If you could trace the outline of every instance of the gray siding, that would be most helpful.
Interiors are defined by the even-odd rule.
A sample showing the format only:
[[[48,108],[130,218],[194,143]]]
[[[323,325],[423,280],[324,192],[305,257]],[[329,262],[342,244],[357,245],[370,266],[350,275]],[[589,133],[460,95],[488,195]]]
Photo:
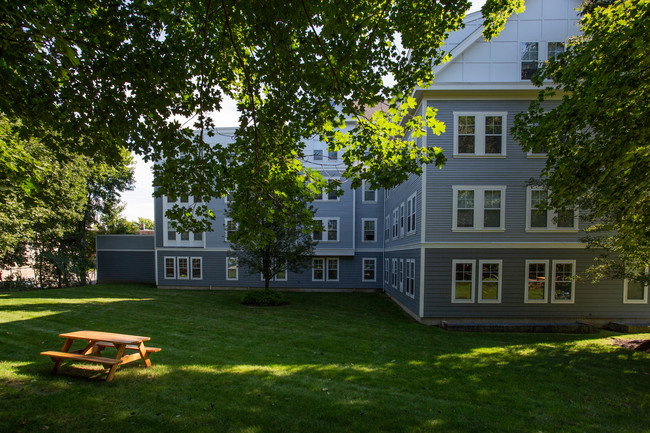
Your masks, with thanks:
[[[154,251],[154,235],[96,235],[96,250],[147,250]]]
[[[390,192],[389,197],[385,199],[384,213],[382,221],[385,221],[386,216],[390,216],[391,224],[391,235],[389,239],[385,240],[384,245],[385,249],[401,248],[420,243],[421,224],[422,188],[422,179],[420,176],[410,175],[407,181],[401,184]],[[393,212],[395,208],[400,209],[401,205],[404,204],[405,210],[405,219],[408,208],[406,204],[407,199],[416,193],[416,232],[408,235],[405,222],[404,236],[399,233],[397,239],[393,239],[392,232]]]
[[[97,283],[129,282],[142,283],[155,283],[155,271],[154,266],[155,262],[153,250],[149,251],[105,251],[97,250]]]
[[[171,249],[158,250],[158,287],[171,286],[204,287],[213,288],[236,287],[263,287],[264,283],[259,274],[250,275],[247,269],[240,267],[238,280],[226,280],[226,258],[229,254],[225,251],[187,250],[176,250]],[[269,286],[277,288],[308,289],[381,289],[381,276],[382,270],[381,253],[360,253],[351,257],[339,257],[339,281],[312,281],[312,275],[311,262],[306,270],[298,274],[289,271],[287,281],[272,281]],[[202,279],[198,280],[186,279],[165,279],[165,257],[202,257]],[[376,274],[376,282],[362,282],[362,258],[376,258],[377,267]]]
[[[407,249],[399,251],[386,252],[383,259],[388,259],[389,263],[389,270],[388,283],[385,282],[384,276],[382,273],[382,280],[384,291],[399,302],[406,308],[419,317],[419,302],[421,294],[420,286],[420,267],[421,269],[420,253],[421,249]],[[415,297],[408,296],[405,289],[406,285],[405,280],[402,290],[400,290],[399,281],[399,271],[398,278],[397,288],[393,287],[391,283],[392,263],[393,259],[405,261],[408,259],[415,259]],[[404,279],[406,279],[406,271],[405,271]]]
[[[425,249],[425,317],[438,318],[489,318],[540,319],[545,318],[575,320],[597,318],[650,318],[650,304],[623,304],[623,282],[611,280],[594,284],[584,278],[575,282],[575,302],[571,304],[559,304],[548,301],[544,303],[524,303],[526,269],[525,260],[576,260],[577,273],[582,275],[598,254],[594,251],[581,249]],[[503,260],[502,281],[502,303],[494,304],[470,303],[451,303],[453,263],[453,259],[463,259],[476,260],[477,265],[473,272],[476,284],[478,276],[478,260],[492,259]],[[550,273],[549,280],[553,279]]]
[[[383,220],[384,204],[384,195],[383,190],[376,191],[376,195],[377,201],[373,203],[371,202],[363,203],[363,189],[359,188],[355,193],[355,247],[358,252],[365,250],[383,250],[384,242],[383,228],[384,228]],[[367,218],[370,219],[376,219],[376,242],[363,242],[363,225],[362,221]]]
[[[427,134],[427,145],[442,147],[448,160],[442,170],[434,166],[428,166],[426,181],[426,242],[578,242],[583,233],[543,232],[526,232],[526,182],[530,179],[538,176],[545,163],[544,158],[530,158],[521,149],[511,136],[510,131],[516,114],[527,109],[529,102],[525,100],[497,101],[471,100],[461,101],[428,101],[428,105],[439,109],[437,118],[446,124],[446,132],[438,136]],[[480,186],[483,185],[505,186],[505,232],[452,232],[453,204],[453,186]],[[507,112],[506,157],[474,157],[453,157],[454,111]]]

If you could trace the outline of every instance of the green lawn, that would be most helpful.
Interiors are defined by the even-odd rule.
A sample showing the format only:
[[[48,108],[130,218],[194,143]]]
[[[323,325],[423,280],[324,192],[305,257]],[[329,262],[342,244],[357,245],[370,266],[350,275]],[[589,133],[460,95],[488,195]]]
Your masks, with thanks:
[[[291,305],[273,308],[248,308],[239,303],[242,292],[179,291],[137,286],[98,286],[83,288],[0,294],[0,431],[97,432],[183,432],[187,431],[248,432],[532,432],[601,432],[649,431],[650,356],[609,345],[610,332],[587,336],[573,335],[453,333],[413,323],[398,307],[380,294],[288,293]],[[97,372],[99,367],[81,363],[74,369],[65,363],[59,375],[50,375],[51,359],[39,355],[40,350],[59,349],[63,342],[56,334],[81,328],[151,336],[151,345],[164,348],[152,355],[153,369],[145,369],[137,362],[118,369],[113,383],[84,378]]]

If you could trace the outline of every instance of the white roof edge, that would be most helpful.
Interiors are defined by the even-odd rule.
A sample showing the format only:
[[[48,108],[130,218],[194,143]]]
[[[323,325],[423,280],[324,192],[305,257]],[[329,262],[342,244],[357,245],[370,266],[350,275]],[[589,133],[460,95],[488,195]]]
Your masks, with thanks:
[[[484,26],[480,25],[469,35],[461,42],[455,47],[451,50],[449,54],[451,55],[452,59],[449,61],[433,67],[433,71],[434,75],[438,74],[448,66],[452,61],[453,63],[453,58],[461,54],[472,44],[481,37]]]

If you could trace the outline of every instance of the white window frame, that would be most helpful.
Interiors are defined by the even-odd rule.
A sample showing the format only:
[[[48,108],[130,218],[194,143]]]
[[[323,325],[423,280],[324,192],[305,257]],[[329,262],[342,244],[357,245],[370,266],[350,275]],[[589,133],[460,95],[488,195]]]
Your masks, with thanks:
[[[399,260],[398,277],[399,287],[399,291],[402,292],[404,291],[404,261],[405,260],[401,259]]]
[[[325,273],[326,271],[325,277],[327,281],[338,282],[340,278],[340,262],[339,258],[329,258],[329,256],[326,260]],[[330,271],[329,264],[331,262],[336,262],[337,279],[330,279],[329,276],[329,269]]]
[[[519,64],[520,66],[519,71],[520,81],[526,81],[530,82],[530,78],[522,78],[521,73],[522,75],[523,69],[523,64],[524,62],[528,63],[532,63],[537,62],[537,67],[536,71],[539,71],[540,64],[541,52],[540,47],[543,45],[538,41],[521,41],[520,46]],[[532,43],[537,44],[537,60],[529,60],[523,61],[523,50],[524,44],[529,44]]]
[[[364,243],[376,243],[377,241],[377,219],[375,218],[362,218],[361,223],[362,221],[362,227],[361,233],[362,231],[361,242]],[[365,236],[366,232],[365,227],[365,222],[368,221],[372,221],[374,224],[374,240],[365,240]]]
[[[390,260],[387,258],[385,258],[384,261],[384,282],[387,286],[390,282]]]
[[[368,185],[367,181],[364,180],[362,183],[362,203],[377,203],[377,190],[372,190],[368,189],[369,185]],[[370,192],[374,193],[374,198],[371,200],[367,200],[366,197],[366,192]]]
[[[187,202],[180,202],[180,198],[172,202],[168,196],[163,196],[163,246],[203,247],[205,246],[205,236],[204,232],[201,232],[201,239],[197,240],[194,239],[194,232],[181,232],[171,226],[171,221],[165,215],[166,210],[177,204],[186,208],[189,209],[193,203],[204,203],[199,201],[194,201],[195,197],[187,194]],[[173,239],[169,239],[170,233],[174,233]],[[182,239],[183,234],[187,234],[187,239]]]
[[[417,193],[413,193],[407,200],[407,235],[412,235],[416,233],[416,221],[417,211],[416,207],[417,203]]]
[[[394,240],[398,239],[399,231],[399,207],[397,207],[393,210],[392,217],[392,239]]]
[[[557,210],[551,209],[547,209],[547,227],[532,227],[532,191],[544,191],[544,188],[532,187],[527,187],[526,200],[526,232],[558,232],[577,233],[579,230],[579,208],[574,207],[573,227],[557,227]]]
[[[202,280],[203,273],[202,268],[202,257],[190,257],[190,264],[189,268],[190,272],[190,278],[193,280]],[[198,277],[194,277],[194,261],[199,259],[200,267],[198,268],[200,272],[200,276]]]
[[[164,279],[176,279],[177,275],[176,262],[176,257],[172,256],[164,256],[163,260],[164,266]],[[167,276],[167,268],[168,270],[167,261],[169,259],[170,259],[174,262],[172,264],[173,276],[170,276],[172,277]]]
[[[405,223],[406,213],[405,204],[403,201],[400,206],[400,215],[399,213],[400,222],[399,227],[400,237],[404,237],[405,233]]]
[[[189,257],[187,256],[180,256],[176,257],[176,268],[177,266],[176,275],[177,279],[182,280],[189,280],[190,278],[190,264]],[[183,277],[182,277],[180,273],[181,265],[181,260],[185,260],[187,264],[187,275]]]
[[[398,272],[397,271],[397,259],[393,258],[391,262],[392,266],[391,271],[391,286],[395,289],[397,289]]]
[[[226,242],[230,242],[230,240],[228,238],[228,223],[233,221],[233,219],[231,218],[226,218],[228,217],[224,218],[224,241]],[[238,228],[238,223],[235,223],[235,230],[239,229]]]
[[[562,304],[571,304],[575,303],[575,288],[576,282],[575,277],[577,274],[576,264],[576,260],[552,260],[552,276],[553,274],[552,284],[550,288],[550,299],[551,303]],[[566,300],[560,299],[555,299],[555,286],[557,282],[556,269],[556,264],[571,264],[572,266],[571,294],[571,298]]]
[[[362,281],[365,282],[376,282],[377,278],[377,259],[375,258],[362,258]],[[365,276],[365,270],[366,262],[372,262],[373,264],[373,279],[366,279]]]
[[[283,278],[278,278],[277,274],[272,277],[269,281],[287,281],[288,279],[288,272],[286,262],[285,265],[284,271],[285,277]],[[261,272],[260,275],[260,281],[265,281],[263,272]],[[274,266],[274,265],[275,264],[271,265]]]
[[[229,281],[238,281],[239,273],[239,269],[238,258],[236,257],[230,256],[226,256],[226,280]],[[230,260],[234,260],[235,276],[235,278],[230,278],[229,276]]]
[[[525,260],[525,272],[524,281],[525,285],[524,296],[524,303],[530,303],[535,304],[546,303],[548,302],[549,284],[549,274],[550,260]],[[543,299],[529,299],[529,266],[533,264],[542,264],[545,266],[544,281],[544,294]]]
[[[409,297],[414,298],[415,296],[415,259],[407,259],[406,262],[406,293]]]
[[[477,272],[478,272],[478,303],[489,303],[493,304],[497,303],[501,303],[502,293],[502,286],[503,264],[503,260],[479,260]],[[482,288],[483,284],[482,273],[482,266],[485,264],[498,264],[499,266],[498,276],[497,293],[497,299],[483,299]]]
[[[458,260],[454,259],[452,262],[452,276],[451,299],[451,303],[474,303],[475,297],[476,275],[476,260]],[[470,293],[470,299],[456,299],[456,264],[472,264],[472,275]]]
[[[648,304],[648,297],[649,285],[644,283],[643,287],[644,291],[644,295],[643,299],[631,299],[633,300],[628,299],[628,292],[629,280],[624,278],[623,295],[623,304]],[[650,268],[646,269],[646,273],[650,272]]]
[[[317,240],[313,239],[313,231],[312,234],[312,239],[320,243],[332,243],[340,241],[340,231],[341,233],[340,218],[338,217],[318,217],[313,219],[321,222],[323,228],[322,232],[322,240]],[[328,224],[331,219],[337,221],[336,240],[328,240]]]
[[[507,145],[508,119],[508,112],[485,112],[453,111],[454,123],[453,150],[453,157],[464,158],[502,158],[507,156],[506,149]],[[460,116],[473,116],[475,119],[475,143],[474,153],[459,153],[459,137],[458,128]],[[501,153],[485,153],[486,121],[486,117],[498,117],[502,117]]]
[[[452,231],[457,232],[471,232],[475,231],[490,232],[505,232],[506,194],[506,186],[460,186],[452,185],[453,195],[453,200]],[[458,191],[470,190],[474,191],[474,227],[458,227]],[[485,195],[485,191],[493,191],[496,190],[501,191],[500,227],[490,227],[484,228]]]
[[[326,262],[326,258],[318,257],[316,257],[312,259],[312,282],[322,282],[326,280],[326,268],[325,270]],[[322,278],[316,278],[315,276],[315,272],[316,268],[314,265],[316,261],[320,261],[322,265],[321,269],[322,273]]]

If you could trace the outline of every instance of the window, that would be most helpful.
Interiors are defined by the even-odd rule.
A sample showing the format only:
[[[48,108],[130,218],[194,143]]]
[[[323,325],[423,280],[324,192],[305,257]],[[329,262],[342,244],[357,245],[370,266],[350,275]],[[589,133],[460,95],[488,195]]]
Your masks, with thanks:
[[[229,280],[238,280],[238,258],[236,257],[226,257],[226,279]]]
[[[166,257],[164,258],[165,264],[165,279],[175,279],[176,277],[176,261],[175,257]]]
[[[553,260],[553,290],[551,300],[552,303],[574,303],[575,287],[575,268],[576,264],[575,260]]]
[[[230,191],[224,196],[224,200],[225,204],[228,204],[233,203],[234,199],[234,196],[232,191]]]
[[[181,232],[180,235],[180,240],[183,241],[189,241],[190,237],[190,236],[189,232]]]
[[[406,264],[406,294],[414,299],[415,293],[415,259],[407,259]]]
[[[384,241],[387,242],[390,240],[390,226],[391,228],[390,220],[390,216],[387,215],[385,219],[385,226]]]
[[[458,260],[452,260],[452,267],[453,272],[452,279],[452,294],[451,299],[452,303],[469,303],[474,302],[474,269],[475,261],[473,260],[468,261]]]
[[[574,208],[568,208],[555,210],[546,208],[548,197],[547,191],[542,189],[529,187],[527,190],[527,222],[526,231],[545,231],[549,230],[562,231],[578,231],[578,211]]]
[[[478,291],[478,303],[501,303],[501,277],[502,261],[500,260],[489,261],[480,260],[479,263],[480,275]]]
[[[180,279],[189,279],[189,261],[187,257],[179,257],[177,258],[178,270],[178,274],[177,278]]]
[[[386,258],[384,261],[384,281],[387,285],[389,282],[389,273],[390,275],[389,268],[389,259]]]
[[[467,230],[488,230],[501,231],[505,230],[505,186],[470,186],[466,187],[462,186],[453,186],[453,225],[452,229],[460,231]]]
[[[224,233],[225,241],[228,242],[232,237],[236,231],[238,226],[231,218],[225,218],[224,227],[225,232]]]
[[[539,64],[539,46],[538,42],[523,42],[521,52],[521,80],[530,80],[535,73],[537,72]]]
[[[376,219],[362,219],[363,231],[363,235],[362,242],[376,242]]]
[[[400,206],[400,237],[403,237],[405,233],[405,205],[403,202]]]
[[[328,158],[330,161],[334,161],[338,160],[338,152],[336,151],[329,151],[328,154]]]
[[[328,193],[325,188],[319,193],[315,197],[315,201],[339,201],[339,198],[337,192],[340,188],[338,179],[329,179],[328,182],[328,189],[332,189]]]
[[[376,258],[363,258],[363,268],[362,281],[367,282],[372,282],[376,281]]]
[[[315,229],[312,233],[312,239],[316,241],[327,242],[339,242],[339,218],[315,218],[315,221],[320,222],[321,230]]]
[[[323,159],[323,150],[321,149],[314,149],[313,154],[313,160],[316,161],[322,161]]]
[[[324,281],[324,271],[325,259],[323,258],[314,258],[312,261],[312,281]]]
[[[398,237],[398,233],[399,221],[398,216],[399,218],[399,208],[395,208],[393,212],[392,225],[392,235],[393,239],[397,239]]]
[[[405,260],[401,259],[399,261],[399,274],[398,272],[399,278],[399,288],[400,292],[403,292],[404,285],[403,287],[404,279],[404,261]]]
[[[201,232],[199,233],[193,233],[193,237],[194,241],[202,241],[203,239],[203,233]]]
[[[565,47],[564,43],[560,42],[548,42],[548,59],[554,59],[556,58],[565,51]]]
[[[648,302],[648,285],[638,281],[626,279],[624,281],[624,290],[623,303],[628,304],[638,304],[642,303],[644,304]]]
[[[339,279],[339,259],[337,258],[327,258],[327,280],[330,281],[338,281]]]
[[[416,194],[412,194],[407,201],[407,234],[414,234],[416,230]]]
[[[202,258],[200,257],[192,257],[191,260],[191,279],[196,280],[201,280],[202,278]]]
[[[176,234],[177,234],[176,230],[171,221],[168,221],[167,224],[167,239],[170,241],[176,241]]]
[[[189,203],[189,197],[187,196],[181,196],[180,201],[180,203],[185,204]]]
[[[506,127],[507,112],[454,112],[454,120],[456,127],[454,130],[454,155],[459,157],[466,156],[474,157],[479,156],[506,156]]]
[[[397,259],[392,259],[392,263],[391,282],[391,286],[396,289],[397,287]]]
[[[524,301],[526,303],[547,303],[548,283],[548,261],[546,260],[539,261],[527,260],[526,263],[526,283]]]
[[[363,181],[362,194],[363,192],[362,202],[365,203],[376,203],[377,201],[377,192],[378,191],[369,189],[369,185],[368,185],[367,181]]]
[[[272,277],[270,281],[287,281],[287,275],[286,262],[284,268],[276,272],[276,274]],[[275,266],[275,261],[276,260],[272,259],[271,270],[272,271]],[[260,280],[264,282],[264,274],[262,271],[260,274]]]

